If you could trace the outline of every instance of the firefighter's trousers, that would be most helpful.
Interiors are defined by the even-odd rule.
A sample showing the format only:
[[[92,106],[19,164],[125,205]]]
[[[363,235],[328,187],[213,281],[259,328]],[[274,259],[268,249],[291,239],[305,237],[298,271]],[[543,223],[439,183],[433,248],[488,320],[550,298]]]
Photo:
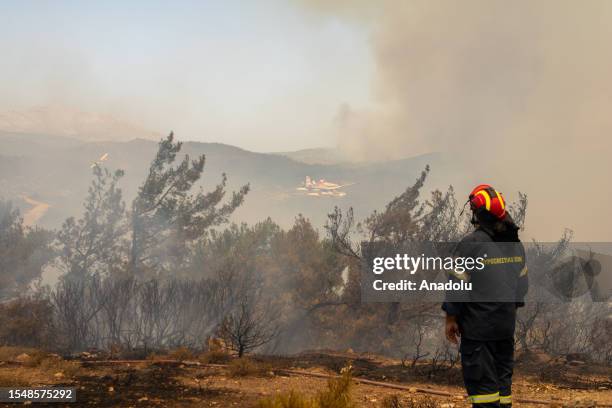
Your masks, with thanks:
[[[463,338],[460,347],[463,377],[469,398],[475,408],[501,407],[506,408],[511,407],[511,389],[513,369],[514,347],[514,340],[510,339],[490,341],[482,341]]]

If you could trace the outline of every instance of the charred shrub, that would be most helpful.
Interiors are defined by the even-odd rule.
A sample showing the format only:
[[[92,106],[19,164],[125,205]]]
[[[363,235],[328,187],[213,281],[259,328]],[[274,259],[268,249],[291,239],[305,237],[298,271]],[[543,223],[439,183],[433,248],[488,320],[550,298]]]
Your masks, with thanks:
[[[4,345],[43,348],[47,348],[53,344],[53,339],[55,334],[53,322],[53,310],[51,305],[47,299],[43,298],[33,298],[23,297],[4,304],[0,306],[0,344]]]

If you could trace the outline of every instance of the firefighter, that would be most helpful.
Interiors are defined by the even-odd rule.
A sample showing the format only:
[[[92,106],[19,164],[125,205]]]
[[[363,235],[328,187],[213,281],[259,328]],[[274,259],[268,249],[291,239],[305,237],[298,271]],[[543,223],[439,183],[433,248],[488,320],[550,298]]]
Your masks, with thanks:
[[[463,378],[469,399],[474,407],[511,407],[512,402],[511,389],[514,359],[514,336],[517,308],[524,305],[523,301],[528,286],[524,247],[518,237],[518,228],[506,210],[506,204],[502,194],[489,185],[484,184],[476,187],[471,193],[468,200],[472,214],[473,231],[458,243],[453,256],[483,258],[485,267],[481,269],[452,275],[450,279],[462,279],[472,281],[472,290],[468,293],[447,293],[442,309],[446,312],[446,338],[456,344],[460,343],[459,349],[461,356]]]

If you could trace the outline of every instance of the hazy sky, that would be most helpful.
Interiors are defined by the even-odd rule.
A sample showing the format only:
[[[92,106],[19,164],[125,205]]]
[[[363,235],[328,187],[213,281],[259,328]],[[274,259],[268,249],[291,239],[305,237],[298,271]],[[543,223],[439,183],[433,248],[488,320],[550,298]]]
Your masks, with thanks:
[[[299,4],[286,1],[115,1],[93,2],[63,1],[20,1],[0,2],[0,46],[2,50],[0,110],[8,110],[40,105],[62,105],[86,111],[109,113],[163,133],[173,128],[183,139],[223,142],[258,151],[278,151],[335,144],[334,119],[345,102],[357,107],[368,102],[373,66],[366,27],[332,16],[323,17],[306,12]]]

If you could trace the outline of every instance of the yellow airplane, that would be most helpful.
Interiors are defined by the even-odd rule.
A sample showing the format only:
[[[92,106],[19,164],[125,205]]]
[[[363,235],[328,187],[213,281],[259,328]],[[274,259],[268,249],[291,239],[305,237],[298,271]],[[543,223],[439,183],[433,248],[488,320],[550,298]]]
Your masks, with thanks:
[[[91,164],[90,168],[95,168],[93,167],[98,166],[104,162],[108,159],[109,155],[108,153],[104,153],[99,159],[95,161]]]
[[[310,177],[306,176],[305,180],[300,187],[297,187],[296,190],[304,193],[309,196],[319,197],[322,196],[341,197],[346,196],[346,193],[341,191],[336,191],[342,188],[355,184],[356,183],[352,183],[344,184],[343,185],[327,181],[324,179],[314,180]]]

